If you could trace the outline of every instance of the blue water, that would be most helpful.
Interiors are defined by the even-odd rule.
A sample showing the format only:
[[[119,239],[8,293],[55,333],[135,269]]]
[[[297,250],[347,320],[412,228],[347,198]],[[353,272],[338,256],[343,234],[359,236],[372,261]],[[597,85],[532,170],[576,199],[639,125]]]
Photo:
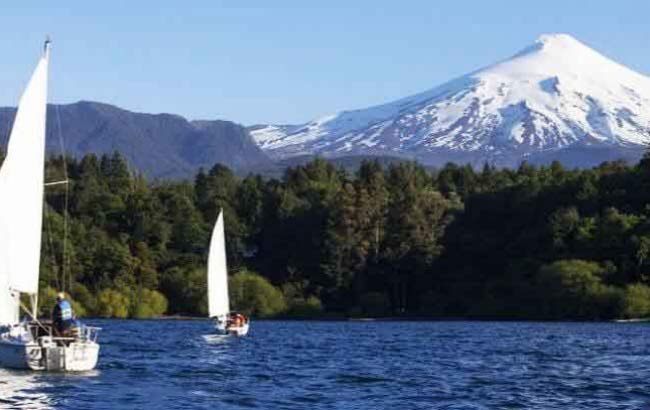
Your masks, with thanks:
[[[556,409],[650,409],[650,324],[426,322],[254,322],[247,338],[226,338],[210,336],[211,326],[207,321],[90,321],[102,327],[102,350],[98,370],[87,374],[56,374],[0,371],[0,408],[118,409],[168,408],[173,409]]]

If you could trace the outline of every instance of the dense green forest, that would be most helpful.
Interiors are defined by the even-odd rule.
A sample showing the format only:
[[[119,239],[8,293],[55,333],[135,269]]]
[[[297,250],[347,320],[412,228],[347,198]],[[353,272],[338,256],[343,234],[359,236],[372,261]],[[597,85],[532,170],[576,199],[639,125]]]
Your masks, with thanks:
[[[41,283],[45,311],[56,289],[69,291],[80,314],[121,317],[147,317],[162,314],[205,314],[205,269],[210,232],[220,209],[224,210],[233,303],[235,307],[259,316],[278,315],[428,316],[439,317],[557,319],[601,319],[650,316],[650,157],[646,156],[637,166],[614,162],[587,170],[569,170],[556,163],[544,168],[524,164],[513,170],[485,166],[480,170],[450,164],[433,172],[415,163],[396,163],[385,168],[376,161],[363,162],[354,174],[320,160],[288,169],[280,180],[256,175],[238,177],[221,164],[199,172],[193,181],[149,181],[130,172],[125,160],[117,153],[111,156],[89,155],[81,159],[50,158],[46,168],[46,181],[62,180],[65,167],[70,180],[68,196],[64,186],[47,187]]]

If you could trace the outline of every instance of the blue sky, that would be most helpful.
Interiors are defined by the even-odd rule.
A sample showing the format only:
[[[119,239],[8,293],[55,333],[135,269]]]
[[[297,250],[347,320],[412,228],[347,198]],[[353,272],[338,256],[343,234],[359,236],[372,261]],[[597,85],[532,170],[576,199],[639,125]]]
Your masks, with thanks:
[[[650,1],[593,1],[548,0],[536,2],[514,1],[437,1],[415,0],[302,1],[264,0],[230,1],[211,0],[175,1],[65,1],[51,2],[10,2],[3,4],[0,19],[0,105],[15,105],[38,57],[43,38],[49,33],[54,38],[49,101],[65,104],[83,99],[100,101],[143,112],[172,112],[194,119],[229,119],[247,124],[264,123],[299,123],[342,109],[363,108],[423,91],[450,79],[509,56],[533,42],[543,32],[567,32],[610,57],[641,72],[650,74]]]

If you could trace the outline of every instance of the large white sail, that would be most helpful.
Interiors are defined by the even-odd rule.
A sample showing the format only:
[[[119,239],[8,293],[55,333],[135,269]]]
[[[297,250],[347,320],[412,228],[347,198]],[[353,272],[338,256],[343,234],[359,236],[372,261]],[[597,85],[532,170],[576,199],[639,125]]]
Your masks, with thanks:
[[[209,317],[217,317],[229,314],[229,304],[228,283],[223,216],[223,212],[220,212],[213,230],[210,246],[208,260],[208,303]]]
[[[0,170],[0,324],[16,323],[18,314],[17,292],[33,294],[38,292],[43,204],[46,116],[49,45],[47,42],[44,52],[20,101],[10,136],[5,159]]]

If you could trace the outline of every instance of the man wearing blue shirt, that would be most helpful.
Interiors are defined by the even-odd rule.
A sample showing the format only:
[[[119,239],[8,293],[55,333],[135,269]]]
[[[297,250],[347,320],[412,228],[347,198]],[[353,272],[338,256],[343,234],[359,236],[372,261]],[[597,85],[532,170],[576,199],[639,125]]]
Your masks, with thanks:
[[[56,303],[52,312],[52,323],[54,328],[58,335],[62,336],[68,332],[74,321],[74,316],[70,302],[65,298],[65,294],[61,292],[57,294]]]

